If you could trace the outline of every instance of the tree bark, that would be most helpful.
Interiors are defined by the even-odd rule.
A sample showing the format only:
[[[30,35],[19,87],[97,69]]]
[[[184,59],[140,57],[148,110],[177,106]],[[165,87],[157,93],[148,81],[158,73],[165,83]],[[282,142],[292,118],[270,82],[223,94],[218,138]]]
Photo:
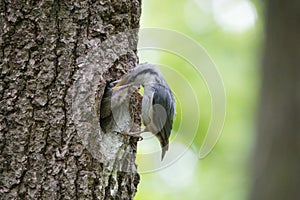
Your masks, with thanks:
[[[263,200],[268,199],[277,200],[287,199],[289,200],[300,199],[300,95],[300,58],[300,39],[299,35],[300,31],[300,2],[297,0],[288,1],[276,0],[268,0],[267,7],[266,38],[265,44],[263,68],[261,99],[259,111],[257,142],[255,148],[254,168],[253,172],[254,178],[252,190],[250,199],[257,200]]]
[[[133,108],[129,109],[119,123],[104,133],[100,127],[99,118],[101,110],[100,104],[107,82],[117,79],[137,64],[136,48],[141,4],[139,0],[112,0],[102,1],[84,0],[72,1],[66,0],[26,1],[1,0],[0,7],[0,149],[0,199],[133,199],[139,180],[135,162],[135,149],[136,141],[116,133],[126,131],[134,128],[133,121],[139,123],[139,119],[132,119]]]

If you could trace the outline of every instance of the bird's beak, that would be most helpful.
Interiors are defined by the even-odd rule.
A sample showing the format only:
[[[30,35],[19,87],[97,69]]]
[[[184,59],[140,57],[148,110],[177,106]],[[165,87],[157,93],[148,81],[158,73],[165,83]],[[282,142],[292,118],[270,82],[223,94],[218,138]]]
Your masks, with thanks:
[[[128,78],[126,77],[124,78],[117,83],[112,89],[113,90],[114,90],[123,85],[126,83]]]

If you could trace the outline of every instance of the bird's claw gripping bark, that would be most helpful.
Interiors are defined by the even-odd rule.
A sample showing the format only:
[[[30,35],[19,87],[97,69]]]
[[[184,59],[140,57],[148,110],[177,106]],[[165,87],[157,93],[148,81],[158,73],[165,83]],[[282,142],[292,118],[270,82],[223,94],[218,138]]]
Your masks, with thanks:
[[[142,141],[143,139],[143,137],[141,135],[142,131],[137,131],[139,132],[122,132],[121,134],[123,135],[130,136],[138,138],[138,141]]]

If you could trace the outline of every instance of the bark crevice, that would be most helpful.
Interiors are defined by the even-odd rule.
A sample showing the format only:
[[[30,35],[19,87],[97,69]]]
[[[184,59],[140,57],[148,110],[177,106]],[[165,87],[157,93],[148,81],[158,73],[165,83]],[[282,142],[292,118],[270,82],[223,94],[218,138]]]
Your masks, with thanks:
[[[60,1],[18,2],[5,0],[0,3],[0,132],[0,196],[6,199],[104,199],[105,187],[111,189],[117,185],[115,192],[109,194],[111,199],[132,199],[136,190],[138,179],[135,162],[135,151],[132,139],[110,132],[104,134],[99,127],[100,105],[106,82],[117,79],[137,63],[136,49],[137,31],[128,32],[139,27],[138,22],[140,14],[140,4],[135,1],[114,1],[103,4],[87,0],[81,1]],[[126,8],[134,8],[121,13],[120,5]],[[130,23],[125,20],[133,17],[138,20]],[[121,178],[117,176],[123,170],[127,170]],[[132,121],[130,114],[125,120]],[[116,167],[112,167],[113,162],[117,162]],[[121,182],[129,188],[120,186]],[[128,34],[133,41],[128,41]]]

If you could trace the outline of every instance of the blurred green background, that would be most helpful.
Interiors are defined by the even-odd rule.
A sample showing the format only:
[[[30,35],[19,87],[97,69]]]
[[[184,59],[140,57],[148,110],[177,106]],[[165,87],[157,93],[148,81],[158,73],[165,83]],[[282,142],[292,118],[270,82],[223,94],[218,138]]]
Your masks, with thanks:
[[[257,102],[260,80],[259,69],[263,35],[263,5],[261,1],[235,0],[179,0],[175,1],[169,0],[142,0],[142,6],[141,29],[148,27],[154,27],[178,31],[194,40],[205,49],[217,67],[222,78],[226,92],[226,117],[221,137],[211,153],[202,160],[197,157],[211,118],[211,105],[210,94],[203,79],[199,79],[191,69],[188,62],[177,56],[160,50],[145,50],[139,51],[140,62],[154,62],[166,67],[160,67],[176,96],[177,104],[177,115],[174,126],[174,132],[171,137],[171,150],[167,152],[167,160],[176,160],[166,167],[160,168],[160,151],[154,159],[143,160],[143,156],[148,153],[156,151],[160,148],[158,142],[149,134],[144,134],[144,141],[139,143],[137,163],[141,178],[135,200],[161,199],[222,200],[241,200],[246,199],[249,192],[250,180],[251,155],[255,133],[255,122]],[[169,68],[173,68],[182,74],[183,78],[188,80],[195,94],[195,98],[190,98],[188,92],[183,100],[182,96],[176,94],[176,90],[185,90],[178,79],[173,77]],[[187,142],[189,128],[193,129],[191,124],[196,115],[201,116],[196,136],[191,145]],[[172,150],[182,152],[182,157],[172,157]],[[182,113],[186,110],[193,112],[183,119]],[[186,131],[180,132],[181,127],[186,127]]]

